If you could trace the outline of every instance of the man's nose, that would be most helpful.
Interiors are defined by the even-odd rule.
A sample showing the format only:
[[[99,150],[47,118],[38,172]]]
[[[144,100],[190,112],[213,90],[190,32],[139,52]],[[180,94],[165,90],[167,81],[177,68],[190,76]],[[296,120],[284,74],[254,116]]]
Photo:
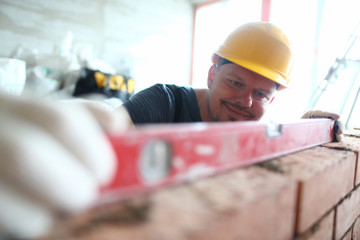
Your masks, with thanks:
[[[247,89],[238,93],[236,98],[236,102],[237,102],[243,107],[249,107],[249,109],[252,105],[253,100],[252,91]]]

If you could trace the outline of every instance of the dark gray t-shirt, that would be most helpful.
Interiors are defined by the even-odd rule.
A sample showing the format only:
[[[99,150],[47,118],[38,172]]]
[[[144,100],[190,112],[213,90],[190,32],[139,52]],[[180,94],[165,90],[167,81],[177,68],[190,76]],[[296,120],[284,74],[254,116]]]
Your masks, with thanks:
[[[190,87],[182,87],[174,85],[157,84],[141,91],[135,95],[129,100],[123,104],[135,124],[158,123],[192,122],[202,122],[196,96],[194,89]]]

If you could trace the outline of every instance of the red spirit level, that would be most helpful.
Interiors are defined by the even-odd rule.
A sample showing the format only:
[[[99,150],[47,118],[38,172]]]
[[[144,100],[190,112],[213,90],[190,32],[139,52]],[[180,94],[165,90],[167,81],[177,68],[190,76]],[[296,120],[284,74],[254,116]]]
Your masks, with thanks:
[[[201,177],[214,175],[222,172],[268,160],[300,150],[333,141],[334,120],[325,119],[308,119],[284,124],[249,122],[227,123],[202,123],[158,125],[145,126],[130,130],[121,135],[109,137],[117,154],[118,162],[117,171],[112,183],[103,189],[102,200],[106,202],[114,197],[117,199],[130,197],[136,194],[147,192],[156,188],[188,181]]]

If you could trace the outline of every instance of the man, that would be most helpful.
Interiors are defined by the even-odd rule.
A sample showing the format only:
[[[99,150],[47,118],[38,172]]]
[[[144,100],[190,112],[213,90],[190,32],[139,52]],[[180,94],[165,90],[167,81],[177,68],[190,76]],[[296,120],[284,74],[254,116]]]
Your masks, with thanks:
[[[117,132],[129,126],[128,114],[120,108],[112,112],[96,103],[69,104],[12,97],[0,94],[0,196],[0,238],[7,237],[29,238],[44,234],[52,225],[54,215],[58,213],[76,213],[85,209],[93,204],[97,197],[99,187],[110,181],[115,171],[115,155],[106,137],[105,132]],[[260,120],[277,91],[287,86],[292,66],[292,55],[288,40],[280,29],[269,23],[250,23],[239,28],[229,36],[213,57],[208,76],[208,89],[195,89],[170,85],[156,85],[143,91],[124,104],[134,124],[169,122],[200,122]],[[308,112],[306,117],[339,117],[327,113],[319,112]]]
[[[293,61],[292,53],[288,39],[281,29],[270,23],[262,22],[256,22],[243,25],[238,28],[231,34],[214,54],[212,58],[213,64],[210,68],[208,75],[208,89],[196,89],[166,85],[156,85],[137,94],[129,101],[124,104],[135,124],[145,123],[182,122],[198,122],[260,120],[271,102],[277,90],[286,88],[289,82]]]

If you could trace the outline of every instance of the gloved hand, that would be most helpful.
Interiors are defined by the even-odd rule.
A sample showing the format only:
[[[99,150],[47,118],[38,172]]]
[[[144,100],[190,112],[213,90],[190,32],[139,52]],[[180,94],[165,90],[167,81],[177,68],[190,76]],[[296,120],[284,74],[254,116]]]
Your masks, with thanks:
[[[339,115],[335,113],[328,112],[317,110],[310,110],[306,112],[301,118],[305,119],[310,118],[326,118],[335,120],[334,131],[334,140],[339,142],[342,141],[343,135],[344,126],[341,120]]]
[[[108,131],[120,131],[128,126],[128,119],[126,114],[120,111],[112,112],[96,104],[71,104],[55,102],[44,100],[17,98],[0,93],[0,239],[9,237],[14,238],[29,238],[41,236],[49,230],[54,220],[54,216],[61,214],[74,214],[84,210],[91,206],[97,198],[99,187],[111,180],[116,169],[116,162],[115,155],[104,133],[104,129]]]

